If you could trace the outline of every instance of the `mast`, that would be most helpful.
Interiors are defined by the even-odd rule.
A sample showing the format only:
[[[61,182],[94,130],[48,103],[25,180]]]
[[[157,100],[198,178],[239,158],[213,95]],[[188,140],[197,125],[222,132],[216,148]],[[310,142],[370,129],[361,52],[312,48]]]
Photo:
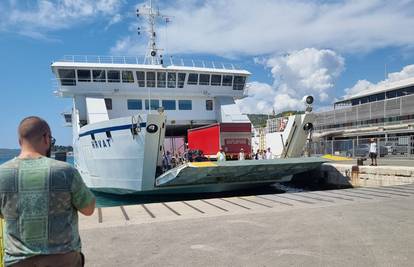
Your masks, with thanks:
[[[144,4],[142,8],[136,10],[137,17],[143,16],[147,19],[148,28],[144,28],[138,27],[138,35],[140,35],[142,30],[148,33],[149,38],[144,64],[150,64],[154,65],[159,64],[163,64],[162,59],[162,54],[159,55],[159,61],[157,56],[159,51],[164,50],[157,47],[157,42],[156,23],[158,18],[166,19],[165,20],[166,23],[170,22],[170,17],[165,15],[161,14],[159,10],[155,10],[153,7],[153,0],[149,0],[149,6]]]

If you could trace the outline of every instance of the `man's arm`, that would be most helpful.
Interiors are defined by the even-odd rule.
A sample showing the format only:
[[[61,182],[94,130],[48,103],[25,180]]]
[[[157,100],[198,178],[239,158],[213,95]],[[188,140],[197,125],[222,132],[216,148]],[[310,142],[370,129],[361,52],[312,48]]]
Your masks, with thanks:
[[[72,204],[78,211],[84,215],[89,216],[90,216],[94,213],[96,201],[94,196],[92,192],[87,188],[82,179],[79,173],[76,169],[73,169],[72,193]]]
[[[90,204],[83,208],[80,208],[78,211],[84,215],[87,216],[91,216],[94,212],[96,204],[96,200],[94,198],[93,200]]]

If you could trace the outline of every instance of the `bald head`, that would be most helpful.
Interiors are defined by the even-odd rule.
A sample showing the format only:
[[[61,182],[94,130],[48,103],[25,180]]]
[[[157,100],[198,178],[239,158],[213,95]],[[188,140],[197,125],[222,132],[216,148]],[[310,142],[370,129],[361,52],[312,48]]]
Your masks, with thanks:
[[[50,134],[50,128],[46,121],[38,117],[33,116],[23,119],[21,122],[18,129],[19,139],[23,141],[23,140],[33,144],[34,143],[40,142],[42,138],[45,134]]]

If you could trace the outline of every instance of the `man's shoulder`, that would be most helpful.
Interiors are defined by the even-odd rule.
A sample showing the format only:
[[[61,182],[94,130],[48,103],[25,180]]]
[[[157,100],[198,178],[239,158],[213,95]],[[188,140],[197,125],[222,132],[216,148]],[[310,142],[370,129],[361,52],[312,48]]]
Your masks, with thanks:
[[[73,166],[66,162],[60,161],[50,158],[48,158],[49,164],[49,166],[56,168],[66,169],[70,170],[74,170],[75,168]]]
[[[17,169],[18,167],[18,162],[16,158],[14,158],[0,165],[0,172],[1,170],[10,169]]]

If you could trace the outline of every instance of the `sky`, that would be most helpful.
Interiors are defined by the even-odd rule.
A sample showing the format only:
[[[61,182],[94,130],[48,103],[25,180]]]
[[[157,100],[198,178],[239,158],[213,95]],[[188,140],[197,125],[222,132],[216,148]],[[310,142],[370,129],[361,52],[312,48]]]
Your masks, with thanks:
[[[164,49],[164,57],[189,58],[220,62],[232,62],[251,72],[246,91],[246,98],[237,102],[242,112],[270,114],[273,110],[277,112],[294,109],[303,109],[302,97],[310,94],[315,96],[315,110],[328,110],[336,100],[370,90],[375,90],[375,85],[382,84],[414,76],[414,0],[387,1],[383,0],[305,0],[208,0],[187,0],[167,1],[155,1],[162,13],[169,16],[170,23],[159,21],[158,29],[159,47]],[[0,148],[18,148],[16,130],[20,120],[26,116],[35,115],[42,117],[49,122],[58,144],[70,145],[72,141],[70,128],[63,127],[61,112],[71,110],[71,100],[55,97],[56,84],[49,65],[65,55],[111,55],[142,56],[145,52],[147,40],[144,34],[138,35],[136,30],[138,26],[145,27],[145,22],[135,16],[136,8],[143,10],[144,1],[109,0],[1,0],[0,5],[0,93]]]

